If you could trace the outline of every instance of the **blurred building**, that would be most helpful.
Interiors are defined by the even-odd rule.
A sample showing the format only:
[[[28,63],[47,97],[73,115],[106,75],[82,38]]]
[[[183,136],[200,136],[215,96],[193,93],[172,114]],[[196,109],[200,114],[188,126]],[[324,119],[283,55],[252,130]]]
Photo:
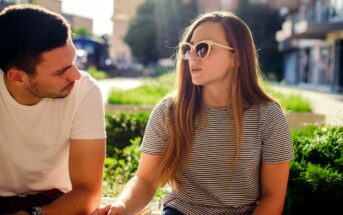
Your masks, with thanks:
[[[343,92],[343,0],[298,0],[294,7],[288,9],[288,15],[280,31],[276,35],[279,45],[280,50],[284,53],[284,65],[283,70],[286,83],[300,85],[300,86],[329,92]]]
[[[51,11],[61,14],[62,12],[62,1],[60,0],[35,0],[34,3],[43,7]]]

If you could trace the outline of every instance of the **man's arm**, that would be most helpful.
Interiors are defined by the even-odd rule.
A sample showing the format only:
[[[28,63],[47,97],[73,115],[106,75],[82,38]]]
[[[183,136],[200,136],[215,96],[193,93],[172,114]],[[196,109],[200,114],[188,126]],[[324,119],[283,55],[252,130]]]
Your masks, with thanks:
[[[288,179],[289,171],[289,165],[290,161],[286,161],[278,163],[263,163],[262,166],[261,175],[262,197],[260,202],[257,206],[252,215],[257,215],[261,214],[266,215],[275,215],[282,214],[287,188]]]
[[[59,198],[52,203],[43,207],[44,213],[48,215],[61,214],[89,214],[99,206],[101,197],[101,193],[103,172],[103,167],[105,155],[105,139],[98,139],[96,140],[71,140],[70,143],[69,166],[69,170],[72,186],[72,190]]]

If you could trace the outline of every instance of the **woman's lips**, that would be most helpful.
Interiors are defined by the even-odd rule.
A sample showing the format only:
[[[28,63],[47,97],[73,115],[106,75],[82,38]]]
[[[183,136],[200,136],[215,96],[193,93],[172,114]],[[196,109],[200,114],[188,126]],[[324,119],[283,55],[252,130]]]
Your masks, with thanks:
[[[191,70],[192,73],[196,73],[201,71],[202,69],[197,67],[193,67]]]

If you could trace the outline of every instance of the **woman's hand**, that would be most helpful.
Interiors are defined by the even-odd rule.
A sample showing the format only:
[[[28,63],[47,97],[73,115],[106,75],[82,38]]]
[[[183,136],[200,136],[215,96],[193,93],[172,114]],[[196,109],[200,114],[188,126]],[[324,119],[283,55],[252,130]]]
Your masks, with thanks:
[[[114,202],[116,203],[109,204],[101,207],[94,211],[91,215],[124,215],[125,213],[125,204],[122,202]]]

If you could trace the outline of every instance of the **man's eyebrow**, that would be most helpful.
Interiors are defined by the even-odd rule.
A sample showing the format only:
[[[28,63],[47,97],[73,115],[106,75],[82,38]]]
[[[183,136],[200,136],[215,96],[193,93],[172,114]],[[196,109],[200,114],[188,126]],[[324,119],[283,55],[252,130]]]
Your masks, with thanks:
[[[55,74],[64,72],[65,71],[72,67],[72,65],[69,65],[61,69],[57,70],[54,72]]]

